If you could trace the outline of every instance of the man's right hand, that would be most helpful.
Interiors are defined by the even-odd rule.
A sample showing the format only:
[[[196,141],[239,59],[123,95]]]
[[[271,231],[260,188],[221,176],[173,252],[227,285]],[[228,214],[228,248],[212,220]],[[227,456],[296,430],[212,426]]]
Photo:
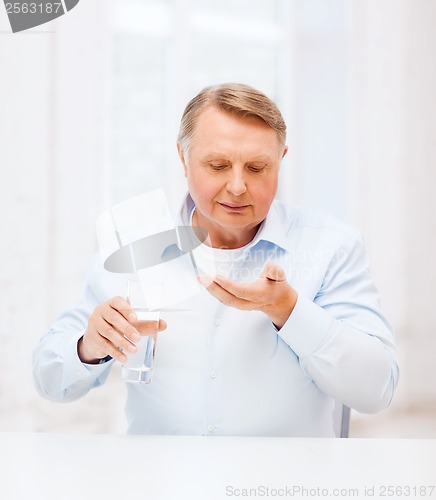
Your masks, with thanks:
[[[138,330],[139,323],[136,316],[127,300],[121,297],[117,296],[95,308],[88,321],[88,326],[84,335],[78,342],[78,356],[82,362],[90,364],[95,364],[108,355],[122,363],[126,361],[127,357],[125,353],[121,352],[120,348],[128,353],[133,353],[137,351],[137,347],[133,344],[139,342],[141,335],[149,335],[156,334],[156,322],[154,321],[140,321],[141,330],[141,334]],[[161,331],[166,328],[166,324],[161,320],[158,326],[157,331]]]

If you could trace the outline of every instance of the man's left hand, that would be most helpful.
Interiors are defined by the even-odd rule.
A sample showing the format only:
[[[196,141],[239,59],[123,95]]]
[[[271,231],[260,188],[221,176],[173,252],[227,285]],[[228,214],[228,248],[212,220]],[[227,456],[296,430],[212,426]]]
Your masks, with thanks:
[[[286,280],[286,276],[284,270],[279,266],[269,261],[265,266],[260,276],[254,283],[242,284],[230,279],[219,276],[211,277],[204,275],[197,277],[201,284],[206,287],[208,291],[220,301],[226,305],[243,310],[258,310],[264,312],[279,330],[283,326],[291,314],[297,301],[298,294]]]

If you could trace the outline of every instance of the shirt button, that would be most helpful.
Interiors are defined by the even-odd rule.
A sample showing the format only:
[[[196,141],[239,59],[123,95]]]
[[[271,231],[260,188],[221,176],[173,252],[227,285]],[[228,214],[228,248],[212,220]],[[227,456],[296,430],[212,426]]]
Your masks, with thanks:
[[[211,424],[207,427],[208,432],[212,433],[215,429],[215,426]]]
[[[217,376],[216,372],[212,371],[210,374],[210,377],[213,379],[215,379]]]
[[[214,322],[216,326],[220,326],[221,322],[222,321],[218,318],[214,320],[216,321]]]

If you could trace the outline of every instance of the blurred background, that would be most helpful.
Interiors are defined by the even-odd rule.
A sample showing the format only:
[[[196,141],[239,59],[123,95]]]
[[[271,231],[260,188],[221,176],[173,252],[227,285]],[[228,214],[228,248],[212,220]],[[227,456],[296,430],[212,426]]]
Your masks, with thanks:
[[[351,437],[436,437],[436,308],[432,302],[436,251],[436,4],[435,0],[85,0],[66,15],[32,30],[11,35],[3,1],[0,7],[0,201],[1,205],[0,274],[0,431],[124,433],[124,388],[116,365],[107,383],[76,403],[56,404],[41,399],[34,390],[31,372],[32,349],[62,309],[72,306],[82,294],[87,263],[96,250],[95,220],[110,204],[162,185],[176,210],[186,189],[175,146],[179,120],[186,102],[204,86],[225,81],[243,82],[259,88],[276,101],[287,120],[289,152],[282,167],[279,197],[294,203],[328,211],[359,228],[364,233],[374,279],[381,293],[382,308],[395,326],[402,376],[391,408],[375,416],[352,413]]]

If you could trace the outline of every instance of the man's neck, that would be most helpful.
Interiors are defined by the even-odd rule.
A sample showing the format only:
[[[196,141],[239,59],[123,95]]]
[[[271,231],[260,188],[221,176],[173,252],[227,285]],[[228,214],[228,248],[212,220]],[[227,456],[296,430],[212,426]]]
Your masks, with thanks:
[[[220,230],[219,228],[213,228],[211,231],[209,224],[205,223],[204,219],[198,212],[195,208],[192,219],[192,224],[193,228],[199,227],[208,231],[208,235],[203,243],[213,248],[234,249],[243,247],[252,241],[258,231],[259,225],[252,228],[244,230],[236,229],[234,231],[227,229]],[[203,240],[205,237],[199,239]]]

